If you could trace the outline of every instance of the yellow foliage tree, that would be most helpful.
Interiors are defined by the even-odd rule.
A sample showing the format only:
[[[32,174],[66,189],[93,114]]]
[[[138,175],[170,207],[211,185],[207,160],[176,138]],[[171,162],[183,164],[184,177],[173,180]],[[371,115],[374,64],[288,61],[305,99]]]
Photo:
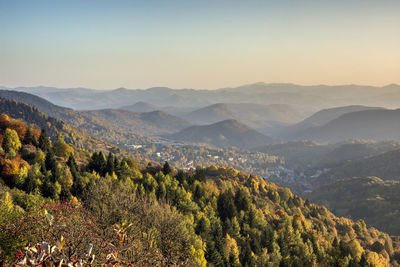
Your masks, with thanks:
[[[65,143],[64,136],[61,134],[59,134],[56,139],[53,146],[54,152],[55,155],[64,158],[68,158],[74,152],[72,147]]]
[[[65,167],[62,167],[62,174],[60,178],[60,182],[63,187],[69,189],[72,187],[73,183],[73,177],[71,173],[69,168],[67,166],[63,166]]]
[[[367,262],[373,266],[378,267],[385,267],[389,266],[389,263],[387,259],[382,255],[378,254],[375,252],[368,252],[367,257]]]
[[[12,151],[16,152],[17,151],[22,147],[20,140],[16,131],[11,129],[7,128],[4,135],[3,144],[2,143],[3,148],[6,153],[10,153]]]
[[[354,256],[352,257],[358,261],[360,260],[363,253],[364,253],[364,249],[363,248],[360,244],[356,239],[354,239],[348,243],[351,255]]]
[[[224,256],[226,260],[226,261],[230,263],[230,265],[240,265],[239,256],[239,251],[237,243],[235,239],[230,237],[228,233],[225,238],[225,240],[223,250]]]

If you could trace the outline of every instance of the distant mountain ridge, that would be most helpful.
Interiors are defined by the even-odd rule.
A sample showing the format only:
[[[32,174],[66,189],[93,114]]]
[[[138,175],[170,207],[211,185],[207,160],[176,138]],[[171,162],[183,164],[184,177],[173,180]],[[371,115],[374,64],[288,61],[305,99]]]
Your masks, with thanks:
[[[196,126],[192,126],[177,133],[166,136],[168,138],[183,142],[204,143],[219,147],[229,147],[234,146],[242,148],[251,148],[274,141],[271,138],[266,136],[235,120],[225,120],[223,121],[208,125]]]
[[[120,109],[127,110],[134,112],[150,112],[158,110],[162,110],[160,108],[147,102],[140,101],[136,103],[135,104],[121,107]]]
[[[266,105],[284,103],[289,105],[301,107],[301,110],[310,113],[327,107],[352,105],[381,106],[389,108],[397,108],[400,101],[400,85],[393,84],[385,86],[341,85],[337,86],[319,85],[312,85],[308,86],[292,84],[256,83],[232,88],[224,88],[212,90],[174,89],[163,87],[150,88],[145,90],[141,89],[132,90],[123,88],[112,90],[96,90],[85,88],[62,89],[47,87],[18,87],[11,90],[22,91],[38,95],[56,104],[77,109],[94,109],[115,108],[131,105],[137,102],[142,101],[158,106],[174,106],[185,107],[196,106],[200,107],[220,103],[246,103]],[[311,108],[310,103],[314,103]]]
[[[218,103],[207,106],[182,115],[180,116],[195,124],[201,124],[201,125],[214,123],[220,121],[232,119],[240,122],[264,134],[268,135],[273,129],[283,127],[291,123],[296,122],[303,118],[303,114],[289,105],[281,104],[262,105],[258,104],[240,103]]]
[[[217,103],[194,111],[187,114],[183,117],[187,120],[199,124],[209,124],[225,120],[234,119],[238,119],[236,115],[231,111],[228,109],[228,105],[223,103]]]
[[[366,110],[348,113],[344,114],[322,126],[312,127],[300,132],[295,135],[295,138],[300,139],[307,139],[326,142],[338,142],[351,139],[382,140],[388,139],[391,140],[400,140],[400,109],[394,110],[376,109]]]
[[[149,136],[172,133],[183,129],[192,125],[190,123],[182,119],[166,113],[162,111],[143,112],[141,113],[118,109],[104,109],[100,110],[83,111],[87,114],[103,121],[105,121],[114,126],[128,131]]]
[[[380,107],[371,107],[359,105],[350,105],[352,106],[347,106],[325,109],[321,110],[315,113],[309,117],[298,123],[294,125],[290,126],[284,130],[291,132],[293,136],[298,132],[306,129],[312,127],[320,126],[328,123],[344,114],[359,111],[374,109],[385,109]]]

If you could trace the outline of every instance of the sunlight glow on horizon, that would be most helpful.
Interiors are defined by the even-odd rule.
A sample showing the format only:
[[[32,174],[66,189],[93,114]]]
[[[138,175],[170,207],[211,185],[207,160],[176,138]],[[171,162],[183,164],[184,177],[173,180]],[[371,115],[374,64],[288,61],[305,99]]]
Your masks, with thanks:
[[[400,1],[374,1],[370,0],[334,1],[222,1],[185,1],[181,0],[165,1],[100,1],[22,1],[0,0],[0,85],[13,87],[42,85],[67,88],[80,87],[107,89],[122,87],[133,89],[160,86],[175,88],[213,89],[224,87],[232,87],[261,81],[266,83],[327,84],[333,85],[344,84],[385,85],[400,82]]]

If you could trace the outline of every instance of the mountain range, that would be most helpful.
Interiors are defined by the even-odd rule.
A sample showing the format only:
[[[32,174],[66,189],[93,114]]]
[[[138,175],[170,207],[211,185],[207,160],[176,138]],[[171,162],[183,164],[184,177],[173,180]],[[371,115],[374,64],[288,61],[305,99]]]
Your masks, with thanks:
[[[181,131],[191,126],[216,124],[212,128],[224,126],[216,123],[227,120],[233,120],[263,135],[279,141],[306,140],[329,143],[342,142],[354,139],[369,139],[373,140],[400,139],[399,110],[385,109],[393,104],[385,96],[392,95],[395,100],[400,90],[398,85],[379,87],[350,85],[346,86],[302,86],[291,84],[270,84],[258,83],[251,85],[213,90],[194,90],[188,89],[178,90],[162,87],[152,88],[145,90],[130,90],[122,88],[111,91],[102,91],[82,88],[70,89],[62,89],[46,87],[18,88],[14,90],[1,90],[0,97],[17,100],[37,107],[40,111],[64,121],[95,136],[119,143],[144,143],[159,135],[172,137],[189,142],[192,138],[182,138]],[[360,105],[326,107],[346,102],[372,103],[373,98],[383,105],[366,106]],[[219,144],[214,140],[224,140],[216,137],[193,138],[195,142],[202,140],[214,146]],[[306,106],[302,99],[309,96],[308,104],[314,98],[320,98],[316,104]],[[244,139],[242,144],[235,144],[235,146],[249,148]],[[63,104],[58,106],[38,96]],[[326,106],[323,110],[312,112],[320,106]],[[364,93],[356,102],[356,93]],[[231,142],[222,142],[220,146],[224,147]],[[29,91],[39,96],[17,91]],[[222,133],[226,130],[221,128],[217,131]],[[85,109],[77,110],[71,108],[82,108],[84,105]],[[252,142],[257,145],[263,145],[258,142]],[[223,99],[225,102],[216,102]]]
[[[124,88],[120,88],[113,90],[97,90],[85,88],[78,88],[62,89],[50,87],[17,87],[12,90],[22,91],[38,95],[56,104],[76,109],[93,109],[118,108],[142,101],[161,107],[171,106],[186,107],[201,107],[218,103],[243,103],[267,105],[272,104],[286,104],[297,107],[300,111],[310,115],[313,112],[326,108],[350,105],[380,106],[388,108],[397,108],[400,101],[400,86],[395,84],[380,87],[357,85],[342,85],[338,86],[318,85],[306,86],[287,83],[257,83],[231,88],[224,88],[213,90],[173,89],[165,87],[158,87],[146,89],[138,89],[132,90]],[[1,89],[10,89],[5,87],[0,87]]]

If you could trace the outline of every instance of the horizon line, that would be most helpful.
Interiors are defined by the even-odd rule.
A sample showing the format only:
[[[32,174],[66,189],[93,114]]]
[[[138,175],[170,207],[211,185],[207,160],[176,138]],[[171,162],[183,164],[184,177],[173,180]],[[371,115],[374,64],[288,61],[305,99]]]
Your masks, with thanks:
[[[159,88],[174,90],[196,90],[211,91],[227,89],[233,89],[241,87],[251,86],[256,85],[263,85],[270,86],[277,85],[275,86],[284,85],[288,85],[304,87],[325,86],[331,87],[350,86],[371,87],[382,88],[392,86],[400,86],[400,84],[394,82],[381,85],[373,85],[352,83],[346,84],[327,84],[323,83],[317,84],[304,84],[288,82],[255,82],[253,83],[249,83],[236,86],[231,86],[215,88],[211,89],[211,88],[205,89],[207,88],[174,88],[166,86],[154,86],[146,88],[141,88],[131,89],[133,88],[120,87],[109,89],[102,89],[77,86],[79,87],[62,87],[41,85],[27,86],[16,86],[14,87],[10,86],[0,85],[0,88],[6,89],[31,88],[50,88],[64,90],[69,90],[80,89],[101,91],[105,91],[128,90],[132,91],[139,90],[144,90],[142,91]]]

